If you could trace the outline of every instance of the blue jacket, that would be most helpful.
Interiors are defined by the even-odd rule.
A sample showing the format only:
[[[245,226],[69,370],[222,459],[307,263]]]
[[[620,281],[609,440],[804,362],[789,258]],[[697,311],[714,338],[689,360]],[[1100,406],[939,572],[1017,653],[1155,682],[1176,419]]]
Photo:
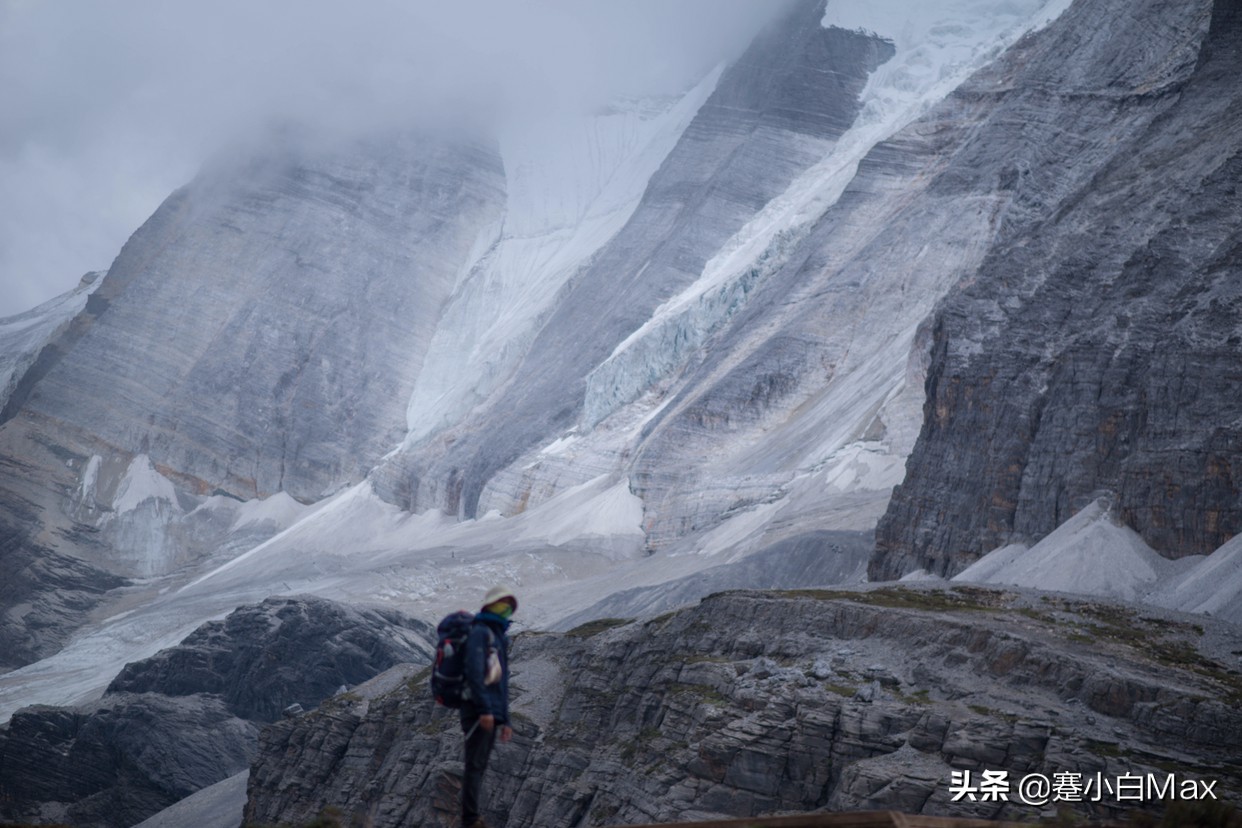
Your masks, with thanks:
[[[469,699],[462,709],[463,717],[475,717],[487,714],[494,716],[497,723],[509,723],[508,697],[507,622],[492,613],[482,612],[476,616],[467,641],[464,662],[464,676],[469,693]],[[488,648],[496,650],[501,668],[501,679],[496,684],[484,685]]]

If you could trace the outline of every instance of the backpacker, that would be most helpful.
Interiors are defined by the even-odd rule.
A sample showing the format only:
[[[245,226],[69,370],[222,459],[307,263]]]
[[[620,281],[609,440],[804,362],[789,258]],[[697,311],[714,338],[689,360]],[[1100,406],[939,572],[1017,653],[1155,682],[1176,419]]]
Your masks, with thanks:
[[[430,684],[432,695],[437,703],[450,708],[460,708],[469,697],[464,677],[466,645],[474,620],[474,615],[464,610],[459,610],[444,617],[437,626],[437,644]],[[489,646],[493,638],[492,631],[488,629]]]

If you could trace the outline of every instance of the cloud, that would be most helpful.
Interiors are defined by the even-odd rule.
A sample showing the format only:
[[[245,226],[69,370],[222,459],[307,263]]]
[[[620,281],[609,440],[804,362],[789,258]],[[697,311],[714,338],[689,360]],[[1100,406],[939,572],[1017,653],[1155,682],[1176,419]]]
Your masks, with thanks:
[[[298,123],[319,130],[362,132],[388,126],[443,121],[463,116],[492,118],[545,109],[598,107],[615,98],[670,94],[684,89],[719,61],[736,55],[776,6],[765,0],[480,0],[438,3],[393,0],[346,4],[324,0],[218,0],[211,2],[132,0],[122,4],[66,0],[0,0],[0,186],[0,317],[19,312],[72,287],[86,270],[106,268],[125,240],[171,190],[183,183],[221,146],[279,124]]]

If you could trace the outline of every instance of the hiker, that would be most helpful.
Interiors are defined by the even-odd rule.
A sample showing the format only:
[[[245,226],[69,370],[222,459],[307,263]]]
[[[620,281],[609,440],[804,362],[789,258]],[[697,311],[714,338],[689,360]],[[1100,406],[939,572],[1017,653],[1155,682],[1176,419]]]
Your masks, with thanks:
[[[481,612],[474,617],[465,649],[464,681],[467,692],[460,711],[462,729],[465,736],[465,769],[462,787],[462,825],[466,828],[488,828],[479,814],[483,778],[497,734],[503,743],[512,738],[508,712],[508,644],[506,634],[512,614],[519,604],[512,590],[504,586],[494,586],[485,596]]]

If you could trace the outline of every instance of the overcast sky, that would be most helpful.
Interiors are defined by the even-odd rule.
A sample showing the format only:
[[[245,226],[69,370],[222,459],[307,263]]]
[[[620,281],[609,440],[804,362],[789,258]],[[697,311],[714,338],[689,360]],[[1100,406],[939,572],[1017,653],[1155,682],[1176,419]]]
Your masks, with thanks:
[[[350,4],[325,0],[0,0],[0,318],[21,312],[73,287],[86,271],[107,268],[126,239],[174,188],[188,181],[213,151],[279,123],[297,122],[354,131],[439,117],[450,107],[597,107],[616,97],[669,93],[683,89],[718,61],[736,55],[775,6],[770,0],[381,0]]]

